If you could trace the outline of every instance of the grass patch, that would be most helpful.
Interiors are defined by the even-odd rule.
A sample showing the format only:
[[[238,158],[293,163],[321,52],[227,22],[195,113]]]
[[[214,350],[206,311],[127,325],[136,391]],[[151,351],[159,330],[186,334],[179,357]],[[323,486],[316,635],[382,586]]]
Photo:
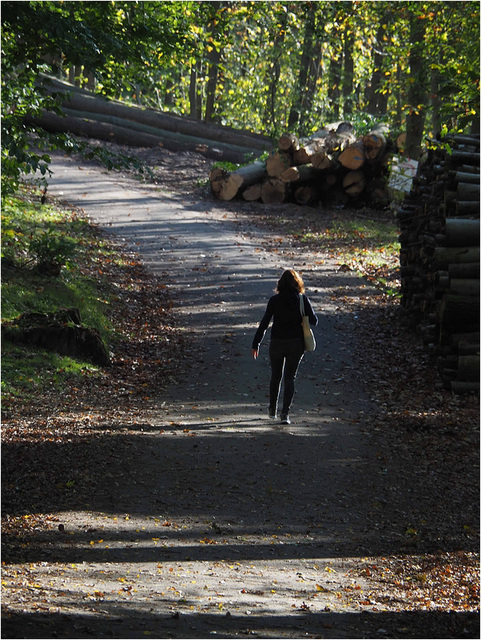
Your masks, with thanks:
[[[313,221],[305,231],[295,232],[295,236],[300,243],[314,249],[326,251],[337,260],[340,265],[346,265],[367,279],[385,293],[395,297],[399,296],[400,283],[399,276],[399,258],[400,244],[398,240],[399,231],[395,220],[388,218],[368,218],[359,216],[351,212],[349,216],[339,216],[327,221]]]
[[[35,191],[24,189],[14,197],[7,197],[2,204],[2,323],[14,320],[22,314],[31,312],[46,313],[54,312],[61,308],[78,307],[84,325],[98,329],[106,345],[116,337],[109,318],[109,308],[116,295],[114,284],[103,274],[102,266],[107,262],[122,261],[121,254],[106,242],[97,228],[91,225],[74,211],[50,205],[42,205],[39,196]],[[89,364],[76,362],[72,359],[11,344],[5,339],[2,343],[2,392],[11,397],[26,398],[34,391],[65,383],[66,378],[95,373],[98,369]],[[38,267],[42,258],[35,250],[35,241],[47,234],[56,239],[52,246],[54,258],[56,248],[69,246],[69,255],[63,259],[60,274],[56,277],[41,272]]]
[[[26,400],[41,389],[43,393],[48,387],[63,385],[67,382],[83,376],[95,374],[100,371],[99,367],[50,352],[13,344],[7,341],[2,341],[2,379],[1,384],[3,401],[8,405],[11,400],[15,399]]]

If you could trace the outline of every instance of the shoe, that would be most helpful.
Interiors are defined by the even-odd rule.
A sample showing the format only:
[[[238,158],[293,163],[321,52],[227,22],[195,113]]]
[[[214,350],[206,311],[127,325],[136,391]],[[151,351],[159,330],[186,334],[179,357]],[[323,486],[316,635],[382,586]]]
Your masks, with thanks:
[[[277,412],[278,411],[269,409],[269,413],[268,414],[270,419],[276,419],[277,415]]]
[[[291,424],[291,422],[288,414],[281,414],[281,424]]]

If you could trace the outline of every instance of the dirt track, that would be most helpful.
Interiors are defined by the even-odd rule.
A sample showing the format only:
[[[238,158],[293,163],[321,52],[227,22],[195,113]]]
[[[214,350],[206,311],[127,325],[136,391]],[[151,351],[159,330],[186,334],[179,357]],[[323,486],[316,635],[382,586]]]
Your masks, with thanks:
[[[149,268],[164,278],[178,307],[178,319],[198,356],[186,376],[171,383],[153,411],[137,408],[135,421],[128,424],[131,452],[124,477],[106,477],[104,494],[94,496],[86,511],[55,514],[66,529],[62,538],[54,528],[25,553],[35,575],[32,600],[12,608],[4,637],[232,638],[245,636],[283,638],[437,637],[430,615],[396,614],[396,607],[366,601],[362,594],[370,587],[356,569],[361,558],[398,553],[396,533],[382,530],[383,520],[379,510],[386,498],[383,469],[363,420],[373,410],[355,362],[357,317],[339,305],[339,295],[365,296],[366,283],[342,270],[326,256],[267,251],[257,230],[237,221],[234,209],[204,200],[190,200],[106,173],[92,166],[80,169],[73,160],[57,159],[50,193],[84,209],[85,213],[135,249]],[[309,295],[320,319],[316,332],[319,348],[301,363],[291,426],[282,426],[267,419],[268,362],[265,344],[256,363],[250,357],[251,338],[281,271],[291,266],[303,272]],[[45,598],[45,608],[32,608],[40,592]]]

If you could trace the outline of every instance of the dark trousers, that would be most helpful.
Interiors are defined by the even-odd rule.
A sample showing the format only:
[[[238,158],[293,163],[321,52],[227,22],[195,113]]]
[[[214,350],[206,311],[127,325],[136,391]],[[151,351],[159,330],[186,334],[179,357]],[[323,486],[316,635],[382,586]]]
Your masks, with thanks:
[[[295,381],[299,365],[302,359],[304,352],[304,341],[301,339],[288,339],[284,340],[276,339],[272,339],[270,345],[269,353],[271,366],[270,399],[269,407],[271,411],[276,410],[282,379],[284,376],[284,390],[282,411],[283,415],[288,413],[295,393]]]

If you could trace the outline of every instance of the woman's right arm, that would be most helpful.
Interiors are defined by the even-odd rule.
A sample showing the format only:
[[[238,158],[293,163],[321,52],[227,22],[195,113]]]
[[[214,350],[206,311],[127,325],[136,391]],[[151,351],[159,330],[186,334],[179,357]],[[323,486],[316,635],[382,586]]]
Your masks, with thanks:
[[[271,300],[269,300],[265,313],[259,325],[253,340],[252,346],[252,350],[257,352],[267,330],[271,319],[273,315],[273,312]]]

